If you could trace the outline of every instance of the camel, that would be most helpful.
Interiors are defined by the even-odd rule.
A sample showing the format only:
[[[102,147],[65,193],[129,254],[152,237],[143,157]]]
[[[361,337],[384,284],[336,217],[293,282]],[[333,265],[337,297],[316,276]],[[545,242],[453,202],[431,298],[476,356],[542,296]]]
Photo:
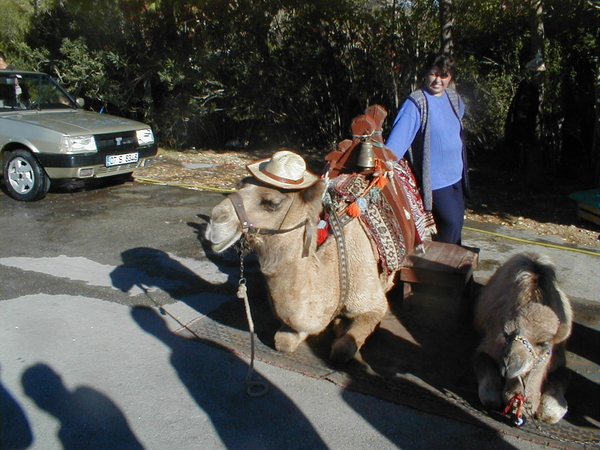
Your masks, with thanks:
[[[335,238],[330,237],[318,246],[317,230],[320,218],[324,212],[323,195],[326,189],[325,181],[304,170],[305,162],[300,156],[287,151],[279,151],[272,158],[247,166],[253,177],[244,180],[241,188],[214,207],[205,235],[216,252],[224,252],[244,236],[251,249],[257,253],[261,271],[265,277],[272,309],[282,325],[275,335],[275,349],[285,352],[293,352],[308,336],[319,334],[333,322],[336,337],[332,344],[330,358],[335,361],[344,362],[351,360],[380,323],[387,310],[386,292],[393,286],[393,274],[382,273],[369,238],[358,220],[352,220],[343,227],[346,279],[345,287],[340,281],[342,267]],[[291,181],[305,179],[309,175],[309,181],[300,184]],[[287,163],[272,167],[275,163],[284,159]],[[274,176],[277,171],[288,171]]]
[[[565,345],[572,329],[572,308],[568,298],[557,284],[555,268],[549,257],[529,253],[514,255],[498,269],[483,289],[476,303],[474,316],[475,328],[483,336],[474,356],[474,367],[478,382],[479,398],[484,406],[491,409],[501,409],[519,427],[528,416],[549,423],[557,423],[567,413],[567,403],[564,397],[566,364]]]

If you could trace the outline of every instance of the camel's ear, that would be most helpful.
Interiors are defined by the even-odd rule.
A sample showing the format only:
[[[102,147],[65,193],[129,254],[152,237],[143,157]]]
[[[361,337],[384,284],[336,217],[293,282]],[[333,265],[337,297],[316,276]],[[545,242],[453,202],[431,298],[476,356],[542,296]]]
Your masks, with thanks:
[[[554,337],[553,339],[553,343],[556,344],[563,342],[571,335],[572,328],[572,324],[570,323],[561,323],[558,328],[557,332]]]
[[[326,187],[324,180],[321,180],[316,183],[305,190],[301,191],[301,196],[304,201],[314,210],[314,216],[318,215],[322,209],[322,197]]]
[[[315,201],[319,201],[320,202],[326,186],[324,180],[320,180],[308,188],[302,191],[301,193],[303,200],[307,203],[311,203]]]

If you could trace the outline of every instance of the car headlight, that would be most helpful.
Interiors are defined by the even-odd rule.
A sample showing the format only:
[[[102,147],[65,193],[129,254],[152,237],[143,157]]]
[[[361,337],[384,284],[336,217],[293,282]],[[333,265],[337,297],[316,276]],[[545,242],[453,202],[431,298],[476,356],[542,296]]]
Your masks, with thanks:
[[[139,146],[143,146],[153,144],[154,142],[154,136],[152,131],[150,128],[146,128],[148,129],[137,130],[136,133],[138,144]]]
[[[61,138],[60,151],[62,153],[80,153],[97,152],[96,142],[93,136],[64,136]]]

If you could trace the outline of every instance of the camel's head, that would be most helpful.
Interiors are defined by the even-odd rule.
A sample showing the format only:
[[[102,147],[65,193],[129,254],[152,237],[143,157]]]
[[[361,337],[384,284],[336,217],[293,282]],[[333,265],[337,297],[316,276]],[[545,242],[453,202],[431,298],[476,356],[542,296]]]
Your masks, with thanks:
[[[316,222],[323,207],[321,199],[325,188],[325,183],[320,181],[305,189],[299,190],[292,190],[280,189],[266,185],[253,178],[247,178],[234,197],[229,196],[212,209],[210,222],[206,231],[206,237],[212,244],[213,249],[218,252],[226,250],[239,240],[245,230],[249,227],[258,230],[283,230],[293,228],[298,225],[303,225],[307,218],[313,226]],[[253,235],[253,245],[264,238],[259,235]],[[244,215],[240,210],[245,212],[246,218],[240,217]]]
[[[319,177],[306,169],[306,163],[300,155],[288,150],[282,150],[275,153],[272,157],[259,160],[246,166],[252,177],[243,181],[241,189],[213,208],[209,225],[205,236],[210,240],[215,251],[220,252],[232,246],[245,232],[251,246],[256,250],[265,235],[275,236],[315,224],[322,207],[321,198],[325,188],[324,182],[319,182]],[[305,242],[309,244],[307,237],[310,230],[305,230]]]
[[[506,344],[504,356],[504,364],[502,368],[503,376],[508,379],[526,376],[534,367],[547,365],[549,363],[559,327],[559,319],[553,310],[547,306],[537,303],[531,303],[520,309],[516,317],[506,323],[503,331]]]

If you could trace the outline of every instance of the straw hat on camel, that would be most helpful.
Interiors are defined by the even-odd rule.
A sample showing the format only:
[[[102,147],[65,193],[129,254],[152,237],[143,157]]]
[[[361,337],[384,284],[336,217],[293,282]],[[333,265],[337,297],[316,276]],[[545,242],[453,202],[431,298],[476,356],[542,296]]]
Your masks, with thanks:
[[[288,150],[277,151],[271,158],[262,159],[247,165],[247,168],[254,177],[266,184],[280,188],[289,190],[306,188],[316,183],[320,178],[306,169],[306,164],[303,158],[299,155]]]

